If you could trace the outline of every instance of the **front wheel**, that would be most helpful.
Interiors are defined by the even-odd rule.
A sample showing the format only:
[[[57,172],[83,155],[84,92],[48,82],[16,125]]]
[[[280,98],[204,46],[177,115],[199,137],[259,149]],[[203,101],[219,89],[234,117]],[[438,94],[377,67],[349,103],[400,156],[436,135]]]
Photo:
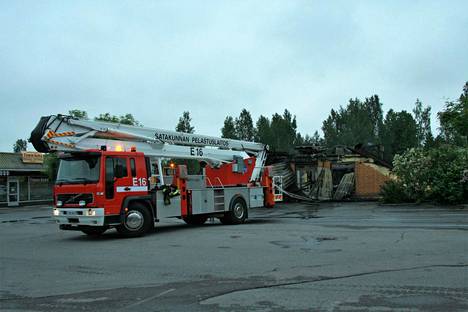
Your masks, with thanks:
[[[148,208],[144,205],[140,203],[135,203],[130,205],[124,216],[123,224],[119,225],[116,229],[122,235],[126,237],[135,237],[142,236],[150,230],[154,224],[152,218],[152,216]]]
[[[247,206],[245,202],[242,198],[238,197],[232,201],[230,207],[230,211],[226,212],[224,216],[220,218],[219,219],[222,224],[239,224],[244,223],[247,217]]]

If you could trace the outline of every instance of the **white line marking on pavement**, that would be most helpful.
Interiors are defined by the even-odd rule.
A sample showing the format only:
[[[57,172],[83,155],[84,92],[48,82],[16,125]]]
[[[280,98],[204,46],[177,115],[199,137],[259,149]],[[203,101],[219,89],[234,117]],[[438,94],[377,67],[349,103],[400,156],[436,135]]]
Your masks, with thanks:
[[[125,309],[137,306],[147,302],[165,295],[173,291],[175,291],[175,289],[169,289],[167,290],[162,292],[156,295],[152,296],[149,297],[126,306],[121,309]]]
[[[175,291],[175,289],[171,289],[167,290],[163,292],[162,292],[155,297],[160,297],[173,291]]]

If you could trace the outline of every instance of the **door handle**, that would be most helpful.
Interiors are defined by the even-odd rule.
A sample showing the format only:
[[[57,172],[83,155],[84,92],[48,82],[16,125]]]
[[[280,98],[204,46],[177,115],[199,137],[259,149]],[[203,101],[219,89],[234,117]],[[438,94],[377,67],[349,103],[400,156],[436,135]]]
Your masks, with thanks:
[[[126,191],[130,191],[130,187],[125,187],[124,190]]]

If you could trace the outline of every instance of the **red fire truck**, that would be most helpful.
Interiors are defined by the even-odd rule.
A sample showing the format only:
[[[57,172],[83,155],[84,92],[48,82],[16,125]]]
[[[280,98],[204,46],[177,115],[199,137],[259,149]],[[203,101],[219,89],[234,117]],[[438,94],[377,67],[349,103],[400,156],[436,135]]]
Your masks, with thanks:
[[[210,217],[218,218],[223,224],[242,224],[248,216],[249,208],[274,206],[275,201],[273,181],[269,168],[264,166],[267,149],[265,145],[258,143],[134,126],[79,119],[62,115],[54,115],[41,118],[31,135],[30,141],[38,152],[57,153],[60,161],[54,192],[54,203],[53,216],[62,230],[78,230],[90,235],[99,235],[113,227],[124,236],[140,236],[149,231],[160,218],[177,217],[192,225],[203,224]],[[163,163],[170,159],[197,159],[201,164],[200,174],[189,175],[185,165],[176,165],[172,175],[164,175]]]

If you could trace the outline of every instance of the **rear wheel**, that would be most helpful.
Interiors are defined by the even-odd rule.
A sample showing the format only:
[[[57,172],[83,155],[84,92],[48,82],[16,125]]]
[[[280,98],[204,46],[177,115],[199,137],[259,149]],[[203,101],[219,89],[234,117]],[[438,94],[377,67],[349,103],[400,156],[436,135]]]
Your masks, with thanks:
[[[80,230],[84,233],[90,236],[99,236],[103,234],[108,228],[109,227],[87,227],[85,228],[81,228]]]
[[[152,228],[154,224],[152,218],[152,216],[148,208],[144,205],[140,203],[132,203],[129,207],[125,214],[123,223],[116,228],[118,232],[122,235],[126,237],[133,237],[142,236]]]
[[[190,225],[202,225],[207,221],[208,217],[207,216],[195,215],[191,215],[193,216],[188,216],[182,219],[186,222],[184,223],[186,223]]]
[[[234,199],[231,203],[230,207],[230,211],[225,213],[224,217],[219,218],[220,222],[223,224],[239,224],[244,223],[247,217],[247,206],[244,200],[240,197]]]

